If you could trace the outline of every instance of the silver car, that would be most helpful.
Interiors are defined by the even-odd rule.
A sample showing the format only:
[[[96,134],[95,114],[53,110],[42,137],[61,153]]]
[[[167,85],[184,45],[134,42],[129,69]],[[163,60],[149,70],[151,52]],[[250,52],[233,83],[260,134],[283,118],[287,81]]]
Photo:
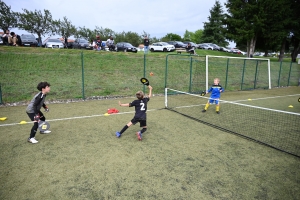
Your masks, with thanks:
[[[61,49],[59,48],[64,48],[64,45],[61,40],[57,39],[51,39],[49,38],[45,40],[42,46],[46,48],[57,48]]]

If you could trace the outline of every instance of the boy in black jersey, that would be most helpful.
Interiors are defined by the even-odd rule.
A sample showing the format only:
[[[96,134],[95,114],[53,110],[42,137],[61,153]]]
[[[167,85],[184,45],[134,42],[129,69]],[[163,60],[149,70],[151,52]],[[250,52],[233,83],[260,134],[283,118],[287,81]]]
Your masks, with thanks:
[[[45,112],[48,112],[49,110],[47,106],[46,106],[44,102],[46,97],[46,94],[50,92],[50,84],[46,82],[40,82],[37,87],[37,88],[40,92],[35,95],[29,104],[26,109],[26,112],[29,117],[34,123],[30,133],[30,137],[28,138],[28,142],[33,143],[37,143],[39,142],[35,139],[35,135],[37,131],[38,127],[38,122],[39,120],[44,121],[46,120],[43,114],[40,110],[43,107],[45,110]],[[44,134],[52,132],[49,130],[47,130],[40,133]]]
[[[136,94],[136,96],[138,99],[131,102],[132,103],[122,104],[119,100],[119,105],[122,106],[136,107],[135,108],[135,114],[133,119],[126,125],[123,128],[120,132],[116,132],[116,136],[117,138],[121,137],[122,133],[126,131],[128,127],[129,127],[133,124],[134,125],[138,122],[140,123],[140,127],[142,127],[142,130],[138,131],[136,134],[138,138],[138,140],[142,141],[142,133],[144,133],[147,129],[146,118],[147,104],[152,94],[152,88],[149,84],[148,89],[149,87],[149,94],[148,96],[144,96],[144,94],[142,91],[138,91]]]

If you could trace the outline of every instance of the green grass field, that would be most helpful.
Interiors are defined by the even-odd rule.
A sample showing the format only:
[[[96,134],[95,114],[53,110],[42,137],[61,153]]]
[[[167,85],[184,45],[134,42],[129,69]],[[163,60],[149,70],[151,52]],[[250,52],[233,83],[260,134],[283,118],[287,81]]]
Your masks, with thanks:
[[[148,104],[148,130],[143,135],[143,141],[138,141],[135,134],[140,129],[138,125],[130,127],[120,138],[116,138],[114,134],[122,128],[133,116],[133,108],[118,107],[119,99],[124,103],[132,101],[131,97],[105,100],[93,100],[69,103],[49,103],[50,112],[45,115],[51,126],[52,133],[46,135],[37,133],[36,138],[39,144],[29,144],[27,140],[32,124],[28,123],[23,125],[18,124],[21,120],[29,121],[25,111],[26,106],[0,106],[0,117],[9,117],[4,121],[0,121],[0,161],[0,199],[22,200],[29,199],[81,199],[171,199],[296,199],[300,196],[299,182],[300,184],[299,158],[225,132],[210,127],[164,109],[164,96],[154,96]],[[222,97],[225,100],[245,100],[289,95],[299,93],[299,87],[290,87],[268,90],[225,92]],[[292,109],[288,107],[291,102],[278,97],[268,103],[268,107],[280,109],[278,105],[287,110],[300,113],[299,102],[295,96]],[[107,116],[103,115],[110,108],[117,108],[121,112]],[[214,116],[225,121],[228,116],[222,114]],[[257,100],[262,106],[266,105],[264,100]]]

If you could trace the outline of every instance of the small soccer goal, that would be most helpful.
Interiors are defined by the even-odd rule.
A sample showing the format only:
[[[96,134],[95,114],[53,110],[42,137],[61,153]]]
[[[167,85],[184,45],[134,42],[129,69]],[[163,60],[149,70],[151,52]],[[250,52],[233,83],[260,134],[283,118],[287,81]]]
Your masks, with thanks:
[[[263,89],[271,89],[270,59],[249,58],[241,57],[235,57],[219,56],[207,55],[205,59],[206,73],[206,91],[211,83],[212,85],[212,80],[216,77],[220,79],[222,84],[225,89],[234,90],[240,90]]]

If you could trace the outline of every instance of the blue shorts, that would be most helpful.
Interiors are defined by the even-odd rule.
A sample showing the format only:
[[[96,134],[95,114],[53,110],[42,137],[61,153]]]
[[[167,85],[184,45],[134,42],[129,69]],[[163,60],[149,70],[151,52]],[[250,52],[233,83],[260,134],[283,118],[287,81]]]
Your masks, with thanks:
[[[209,99],[209,103],[211,104],[215,104],[213,103],[217,104],[215,105],[219,104],[219,99]]]

